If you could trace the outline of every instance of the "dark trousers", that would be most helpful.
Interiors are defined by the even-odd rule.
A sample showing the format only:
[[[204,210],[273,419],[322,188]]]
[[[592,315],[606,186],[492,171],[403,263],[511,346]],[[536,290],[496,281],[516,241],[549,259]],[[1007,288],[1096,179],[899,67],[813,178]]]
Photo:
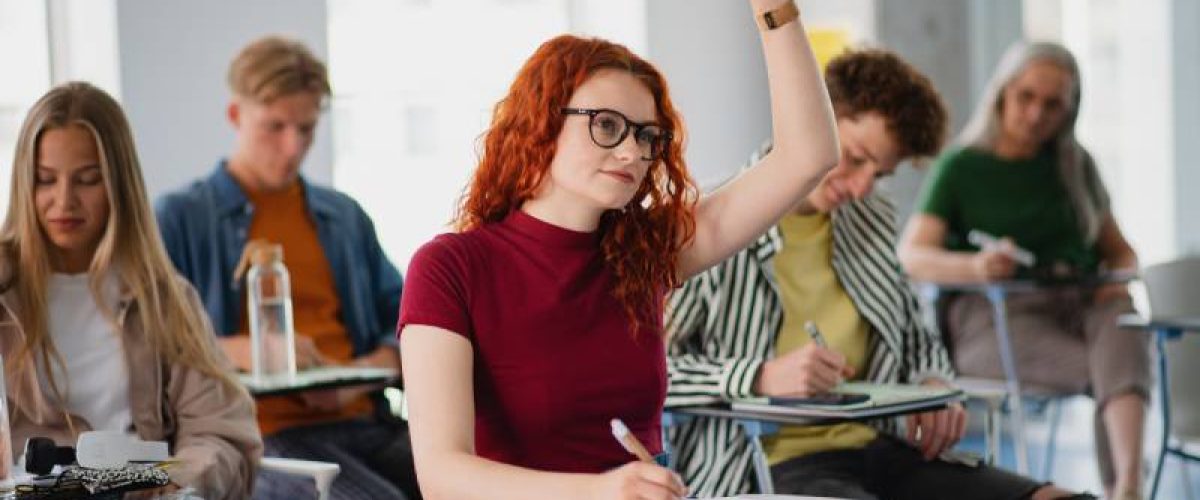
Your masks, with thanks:
[[[340,465],[341,471],[332,485],[331,499],[399,499],[420,500],[407,426],[402,423],[381,423],[366,418],[285,430],[264,438],[266,456],[333,462]],[[253,497],[260,500],[299,500],[316,497],[315,486],[310,478],[272,471],[259,471]]]
[[[944,499],[1015,500],[1027,498],[1043,484],[1004,470],[984,465],[973,467],[934,460],[926,462],[917,450],[895,437],[882,435],[861,449],[822,452],[796,458],[773,466],[771,472],[776,493],[843,498],[859,500],[933,500]]]

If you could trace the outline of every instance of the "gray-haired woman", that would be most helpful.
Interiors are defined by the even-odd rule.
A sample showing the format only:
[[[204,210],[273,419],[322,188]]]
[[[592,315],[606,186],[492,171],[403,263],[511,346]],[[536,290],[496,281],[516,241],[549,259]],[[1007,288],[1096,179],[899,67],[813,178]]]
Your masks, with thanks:
[[[1017,44],[1006,53],[970,123],[958,138],[959,147],[946,153],[936,165],[903,236],[899,254],[906,271],[915,279],[947,283],[977,283],[1019,277],[1082,275],[1137,268],[1137,256],[1122,234],[1110,209],[1109,200],[1093,159],[1074,137],[1081,92],[1079,73],[1074,57],[1062,46],[1050,43]],[[1096,432],[1098,461],[1108,498],[1139,498],[1143,424],[1150,383],[1148,342],[1144,336],[1117,330],[1115,316],[1133,310],[1128,294],[1122,283],[1088,287],[1058,287],[1011,297],[1007,305],[1018,373],[1024,383],[1067,391],[1088,391],[1097,399]],[[988,302],[976,294],[951,299],[947,314],[955,364],[963,375],[1002,377]],[[974,229],[1004,238],[999,244],[976,249],[966,236]],[[1032,251],[1036,265],[1021,268],[1013,258],[1013,245]]]

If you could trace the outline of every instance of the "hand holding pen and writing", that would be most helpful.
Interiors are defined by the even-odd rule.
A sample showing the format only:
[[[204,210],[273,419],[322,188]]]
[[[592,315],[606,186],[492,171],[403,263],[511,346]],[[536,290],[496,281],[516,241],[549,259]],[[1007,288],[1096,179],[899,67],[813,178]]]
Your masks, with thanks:
[[[612,419],[611,425],[614,438],[628,451],[639,459],[597,476],[597,483],[589,491],[589,498],[597,500],[677,500],[687,494],[686,489],[680,477],[672,471],[656,464],[652,457],[636,436],[632,434],[620,419]]]
[[[761,367],[753,389],[756,394],[763,396],[797,396],[806,397],[829,392],[847,378],[854,377],[855,369],[848,364],[844,355],[828,348],[815,324],[808,322],[805,326],[813,341],[806,344],[783,355],[767,361]]]
[[[1035,256],[1029,251],[1018,246],[1008,237],[998,238],[980,230],[971,230],[968,234],[968,241],[981,249],[973,258],[973,266],[977,277],[984,281],[993,281],[1012,277],[1015,274],[1017,263],[1031,268],[1036,262]]]

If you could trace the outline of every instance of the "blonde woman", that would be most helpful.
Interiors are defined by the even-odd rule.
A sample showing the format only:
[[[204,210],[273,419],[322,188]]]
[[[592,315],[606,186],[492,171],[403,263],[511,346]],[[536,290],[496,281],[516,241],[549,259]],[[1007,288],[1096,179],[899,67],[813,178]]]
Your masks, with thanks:
[[[249,395],[230,378],[226,360],[216,348],[203,309],[193,289],[176,274],[161,245],[154,217],[150,210],[129,126],[118,104],[104,92],[86,83],[69,83],[54,88],[34,105],[21,128],[13,168],[10,202],[0,242],[0,351],[4,356],[14,450],[32,436],[47,436],[61,445],[72,445],[79,433],[89,430],[125,431],[144,440],[166,441],[180,465],[170,468],[171,483],[163,491],[193,486],[205,499],[248,497],[262,448]]]

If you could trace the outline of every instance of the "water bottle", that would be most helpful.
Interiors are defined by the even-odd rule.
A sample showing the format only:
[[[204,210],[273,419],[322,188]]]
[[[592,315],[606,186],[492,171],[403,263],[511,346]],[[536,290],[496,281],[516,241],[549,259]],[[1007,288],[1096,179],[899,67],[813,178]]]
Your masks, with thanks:
[[[249,323],[251,342],[251,356],[252,376],[256,382],[281,379],[290,382],[294,380],[297,370],[293,318],[289,275],[283,263],[283,250],[281,246],[261,240],[254,240],[247,244],[235,275],[235,280],[239,278],[249,264],[249,271],[246,276]]]

